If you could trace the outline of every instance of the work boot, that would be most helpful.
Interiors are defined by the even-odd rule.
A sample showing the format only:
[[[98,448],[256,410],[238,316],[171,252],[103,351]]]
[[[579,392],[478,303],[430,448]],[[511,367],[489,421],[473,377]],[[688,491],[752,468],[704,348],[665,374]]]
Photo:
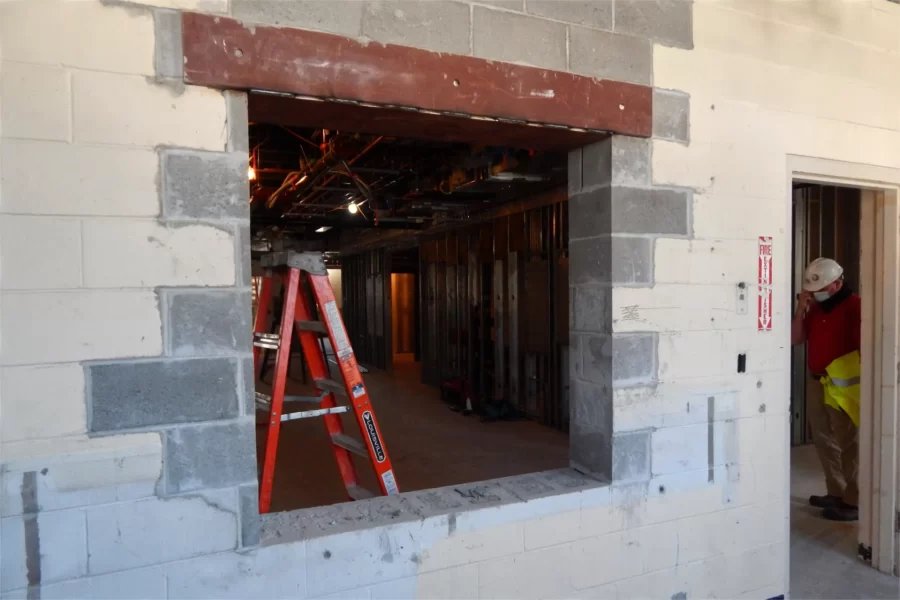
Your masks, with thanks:
[[[841,504],[841,497],[830,495],[821,496],[813,495],[809,499],[809,504],[814,507],[826,509],[837,506]]]
[[[823,509],[823,517],[828,520],[836,521],[849,522],[858,520],[858,507],[841,502],[836,506]]]

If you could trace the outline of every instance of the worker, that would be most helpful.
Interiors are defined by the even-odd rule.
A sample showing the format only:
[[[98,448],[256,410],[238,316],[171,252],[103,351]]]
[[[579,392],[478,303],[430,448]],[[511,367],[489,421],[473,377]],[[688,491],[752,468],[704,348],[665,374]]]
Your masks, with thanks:
[[[807,393],[807,412],[817,453],[823,468],[826,482],[826,495],[809,497],[810,505],[823,509],[823,518],[838,521],[856,521],[858,517],[858,451],[861,301],[844,282],[842,267],[832,259],[818,258],[807,267],[792,324],[792,345],[807,343],[807,365],[810,372],[822,385],[822,396],[816,393]]]

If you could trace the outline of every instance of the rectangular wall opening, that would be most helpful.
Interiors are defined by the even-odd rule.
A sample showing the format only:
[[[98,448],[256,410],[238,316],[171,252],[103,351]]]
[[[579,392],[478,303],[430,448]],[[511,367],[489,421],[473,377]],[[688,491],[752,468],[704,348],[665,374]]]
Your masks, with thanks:
[[[289,111],[275,106],[271,97],[250,94],[251,242],[254,263],[265,252],[284,250],[323,252],[356,358],[367,369],[364,378],[402,493],[569,467],[568,414],[568,251],[567,158],[571,143],[560,143],[558,131],[542,135],[539,128],[486,131],[482,122],[456,118],[434,126],[415,128],[410,116],[354,121],[352,107]],[[311,418],[282,423],[271,511],[285,511],[348,501],[322,420]],[[286,393],[304,395],[313,389],[298,345],[294,344]],[[265,360],[256,390],[268,394],[273,379],[274,351]],[[354,457],[363,487],[378,490],[375,476],[364,458]],[[267,412],[257,412],[257,454],[261,463],[267,430]],[[351,413],[341,415],[346,432],[359,439],[359,429]],[[333,352],[326,345],[326,354],[336,374]],[[276,286],[273,308],[277,320],[279,291]]]

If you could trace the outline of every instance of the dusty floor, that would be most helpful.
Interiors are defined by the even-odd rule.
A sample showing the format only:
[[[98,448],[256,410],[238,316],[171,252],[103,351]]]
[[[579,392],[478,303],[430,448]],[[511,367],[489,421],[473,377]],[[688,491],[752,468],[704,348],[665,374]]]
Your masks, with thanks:
[[[792,448],[791,458],[791,576],[790,581],[791,597],[795,599],[843,599],[847,598],[896,600],[900,595],[900,580],[877,571],[861,562],[857,557],[857,524],[836,523],[822,519],[819,510],[808,505],[808,497],[813,494],[824,494],[824,481],[813,445]]]
[[[398,356],[392,376],[374,370],[363,376],[402,492],[412,491],[565,467],[568,463],[568,435],[530,421],[515,421],[483,423],[475,416],[466,417],[452,411],[441,401],[438,389],[419,384],[419,366],[408,357]],[[273,495],[272,511],[282,511],[347,501],[346,495],[340,480],[322,420],[314,418],[286,422],[281,429]],[[368,489],[377,491],[377,483],[371,468],[362,458],[354,456],[361,481]],[[287,393],[302,394],[311,387],[300,384],[299,360],[294,360]],[[359,430],[351,412],[343,416],[345,431],[359,439]],[[260,460],[264,453],[265,427],[257,426],[257,454]],[[262,385],[258,389],[266,392],[266,386]]]

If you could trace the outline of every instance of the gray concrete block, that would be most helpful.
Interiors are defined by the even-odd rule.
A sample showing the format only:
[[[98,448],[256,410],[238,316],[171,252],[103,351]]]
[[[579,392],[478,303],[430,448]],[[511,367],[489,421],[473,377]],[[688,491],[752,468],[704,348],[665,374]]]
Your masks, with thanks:
[[[689,128],[690,98],[688,94],[669,90],[653,89],[653,127],[652,131],[653,137],[687,143],[690,138]]]
[[[360,34],[364,0],[342,0],[339,9],[332,0],[231,0],[231,11],[233,16],[242,20],[275,25],[296,27],[356,37]]]
[[[689,49],[693,48],[692,0],[615,0],[615,31],[652,40],[664,45]]]
[[[579,424],[583,428],[592,430],[610,432],[612,431],[613,417],[613,406],[612,387],[605,384],[599,384],[576,379],[570,382],[572,390],[571,399],[570,422]]]
[[[569,240],[575,240],[594,237],[602,235],[609,235],[611,231],[611,209],[610,205],[611,199],[611,191],[609,187],[600,187],[595,189],[570,196],[568,202],[569,224]]]
[[[568,157],[568,192],[570,196],[581,191],[582,187],[582,149],[580,148],[569,152]]]
[[[492,60],[524,64],[562,71],[566,70],[566,25],[538,18],[506,12],[492,10],[476,6],[473,13],[473,51],[475,56]]]
[[[653,72],[652,45],[649,40],[638,37],[623,35],[597,30],[571,26],[569,36],[569,65],[572,72],[604,79],[622,81],[646,85],[651,85]]]
[[[569,284],[577,287],[588,286],[609,285],[611,281],[612,266],[612,239],[607,236],[577,240],[570,240],[569,245],[570,264],[569,269]]]
[[[618,388],[652,385],[657,382],[658,340],[657,334],[651,333],[637,333],[635,334],[614,334],[612,345],[612,373],[614,386]]]
[[[613,237],[611,243],[611,279],[613,283],[634,284],[653,284],[653,243],[651,238],[631,237]]]
[[[613,360],[614,346],[612,337],[608,335],[586,335],[584,339],[584,343],[582,351],[583,369],[583,379],[609,389],[613,380]]]
[[[612,330],[612,286],[582,286],[574,288],[574,329],[578,331],[609,334]]]
[[[171,289],[163,292],[167,303],[166,326],[168,330],[169,352],[172,356],[185,357],[226,355],[252,352],[252,331],[250,322],[252,314],[250,291],[179,291]]]
[[[255,415],[256,410],[255,405],[255,370],[253,357],[252,356],[241,359],[241,387],[242,401],[244,409],[243,415]]]
[[[612,185],[617,186],[649,186],[651,182],[651,148],[649,139],[616,135],[611,138],[611,155]]]
[[[382,43],[390,43],[443,52],[465,55],[470,54],[470,20],[469,7],[462,3],[443,0],[424,2],[413,0],[386,0],[367,3],[362,16],[362,35]]]
[[[569,438],[570,452],[570,464],[574,469],[603,481],[610,481],[612,476],[612,454],[611,431],[586,428],[575,422],[570,422]]]
[[[614,483],[625,482],[646,481],[650,479],[651,469],[651,430],[640,430],[627,432],[615,433],[612,437],[612,479]]]
[[[251,233],[249,224],[241,224],[237,226],[237,234],[235,237],[235,245],[236,285],[243,287],[250,287],[252,282],[251,245]]]
[[[568,358],[569,366],[569,373],[570,377],[578,378],[582,378],[582,335],[570,331],[569,338]]]
[[[245,417],[240,420],[230,422],[182,426],[164,431],[164,466],[165,488],[167,494],[175,494],[208,488],[221,488],[255,481],[257,474],[255,443],[255,420],[251,417]]]
[[[241,546],[246,547],[259,545],[260,538],[261,522],[259,511],[258,499],[259,493],[258,485],[254,483],[239,487],[239,502],[241,525]]]
[[[163,217],[171,219],[249,219],[249,193],[247,176],[248,166],[246,153],[228,153],[206,152],[166,149],[161,152],[163,179]]]
[[[583,148],[582,173],[583,189],[588,190],[598,186],[607,186],[611,184],[612,178],[612,137]]]
[[[644,188],[614,187],[611,192],[612,221],[610,230],[614,233],[659,234],[664,235],[687,235],[689,231],[689,210],[692,200],[692,194],[685,190],[653,189]]]
[[[183,81],[184,63],[184,58],[182,40],[182,22],[181,13],[176,11],[159,9],[154,11],[155,47],[155,68],[157,77],[164,79],[171,79]]]
[[[585,1],[569,0],[528,0],[526,6],[527,13],[593,28],[611,30],[613,26],[613,0],[589,0]]]
[[[108,432],[129,429],[236,417],[240,411],[237,390],[237,359],[218,358],[214,359],[164,360],[91,364],[86,367],[89,428],[90,432]]]
[[[248,99],[246,93],[242,91],[226,90],[224,93],[226,104],[227,135],[226,148],[229,152],[236,152],[249,153],[249,147]]]

